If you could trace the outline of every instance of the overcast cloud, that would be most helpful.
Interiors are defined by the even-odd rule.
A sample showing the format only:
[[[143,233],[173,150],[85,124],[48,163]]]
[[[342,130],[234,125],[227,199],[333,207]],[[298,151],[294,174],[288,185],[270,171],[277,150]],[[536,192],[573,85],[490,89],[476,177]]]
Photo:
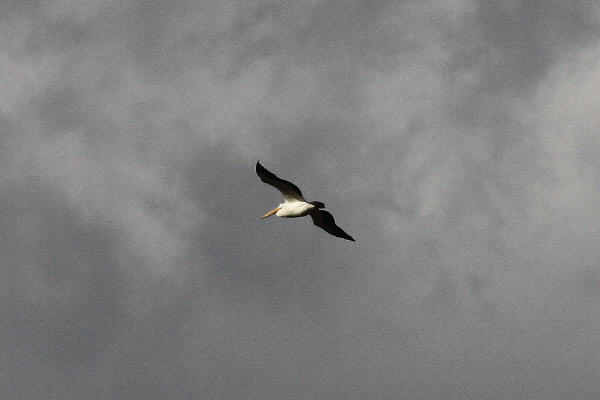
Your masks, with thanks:
[[[0,398],[18,399],[597,399],[600,389],[600,3],[596,1],[224,1],[4,0],[0,5]],[[257,159],[281,177],[295,182],[309,199],[323,201],[357,243],[340,240],[314,227],[310,220],[259,219],[281,200],[278,192],[260,182],[253,169]]]

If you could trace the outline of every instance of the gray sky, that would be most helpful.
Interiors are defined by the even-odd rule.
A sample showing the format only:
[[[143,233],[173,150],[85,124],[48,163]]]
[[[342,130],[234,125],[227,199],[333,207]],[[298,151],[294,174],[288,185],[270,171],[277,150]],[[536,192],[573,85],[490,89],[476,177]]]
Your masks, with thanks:
[[[0,5],[0,342],[0,398],[33,399],[596,399],[600,390],[600,112],[600,3],[596,1],[243,1],[3,1]],[[280,194],[258,180],[253,169],[257,159],[281,177],[295,182],[309,199],[323,201],[357,243],[340,240],[312,226],[311,220],[258,219],[280,201]]]

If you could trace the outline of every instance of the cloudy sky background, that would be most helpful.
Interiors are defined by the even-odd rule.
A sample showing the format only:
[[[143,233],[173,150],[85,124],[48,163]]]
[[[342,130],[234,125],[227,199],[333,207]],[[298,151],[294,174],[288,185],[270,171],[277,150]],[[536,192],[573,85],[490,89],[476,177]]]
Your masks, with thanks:
[[[0,397],[20,399],[172,399],[195,398],[232,399],[595,399],[600,391],[600,112],[600,3],[596,1],[266,1],[7,1],[0,3]],[[277,192],[259,181],[253,169],[257,159],[280,176],[298,184],[308,198],[323,201],[357,243],[331,237],[305,220],[258,219],[281,200]]]

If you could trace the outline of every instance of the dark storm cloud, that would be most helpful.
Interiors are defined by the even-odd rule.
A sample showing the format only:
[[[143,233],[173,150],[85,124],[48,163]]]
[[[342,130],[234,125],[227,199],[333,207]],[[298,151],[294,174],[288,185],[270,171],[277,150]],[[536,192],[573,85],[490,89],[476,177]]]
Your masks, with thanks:
[[[0,343],[7,360],[2,367],[0,393],[13,398],[390,398],[592,398],[599,390],[595,372],[600,368],[598,334],[598,207],[598,65],[599,8],[596,2],[481,2],[460,0],[444,2],[119,2],[100,1],[4,2],[0,7],[0,76],[4,96],[0,104],[2,293]],[[326,235],[306,220],[259,220],[260,215],[281,200],[277,191],[259,182],[252,168],[258,159],[280,176],[298,184],[309,199],[323,201],[357,243],[348,243]]]

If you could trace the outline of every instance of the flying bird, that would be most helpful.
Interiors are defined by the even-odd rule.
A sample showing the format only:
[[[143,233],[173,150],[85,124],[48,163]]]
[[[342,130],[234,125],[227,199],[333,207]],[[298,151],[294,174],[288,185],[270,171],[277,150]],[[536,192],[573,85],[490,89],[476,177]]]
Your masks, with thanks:
[[[266,183],[273,186],[281,192],[284,198],[284,202],[261,217],[263,219],[268,217],[274,214],[279,217],[288,218],[295,218],[310,215],[315,225],[323,229],[334,236],[353,241],[356,241],[336,224],[334,218],[329,212],[321,209],[325,207],[323,202],[315,201],[307,202],[304,198],[300,189],[291,182],[281,179],[257,162],[256,167],[256,171],[262,182]]]

